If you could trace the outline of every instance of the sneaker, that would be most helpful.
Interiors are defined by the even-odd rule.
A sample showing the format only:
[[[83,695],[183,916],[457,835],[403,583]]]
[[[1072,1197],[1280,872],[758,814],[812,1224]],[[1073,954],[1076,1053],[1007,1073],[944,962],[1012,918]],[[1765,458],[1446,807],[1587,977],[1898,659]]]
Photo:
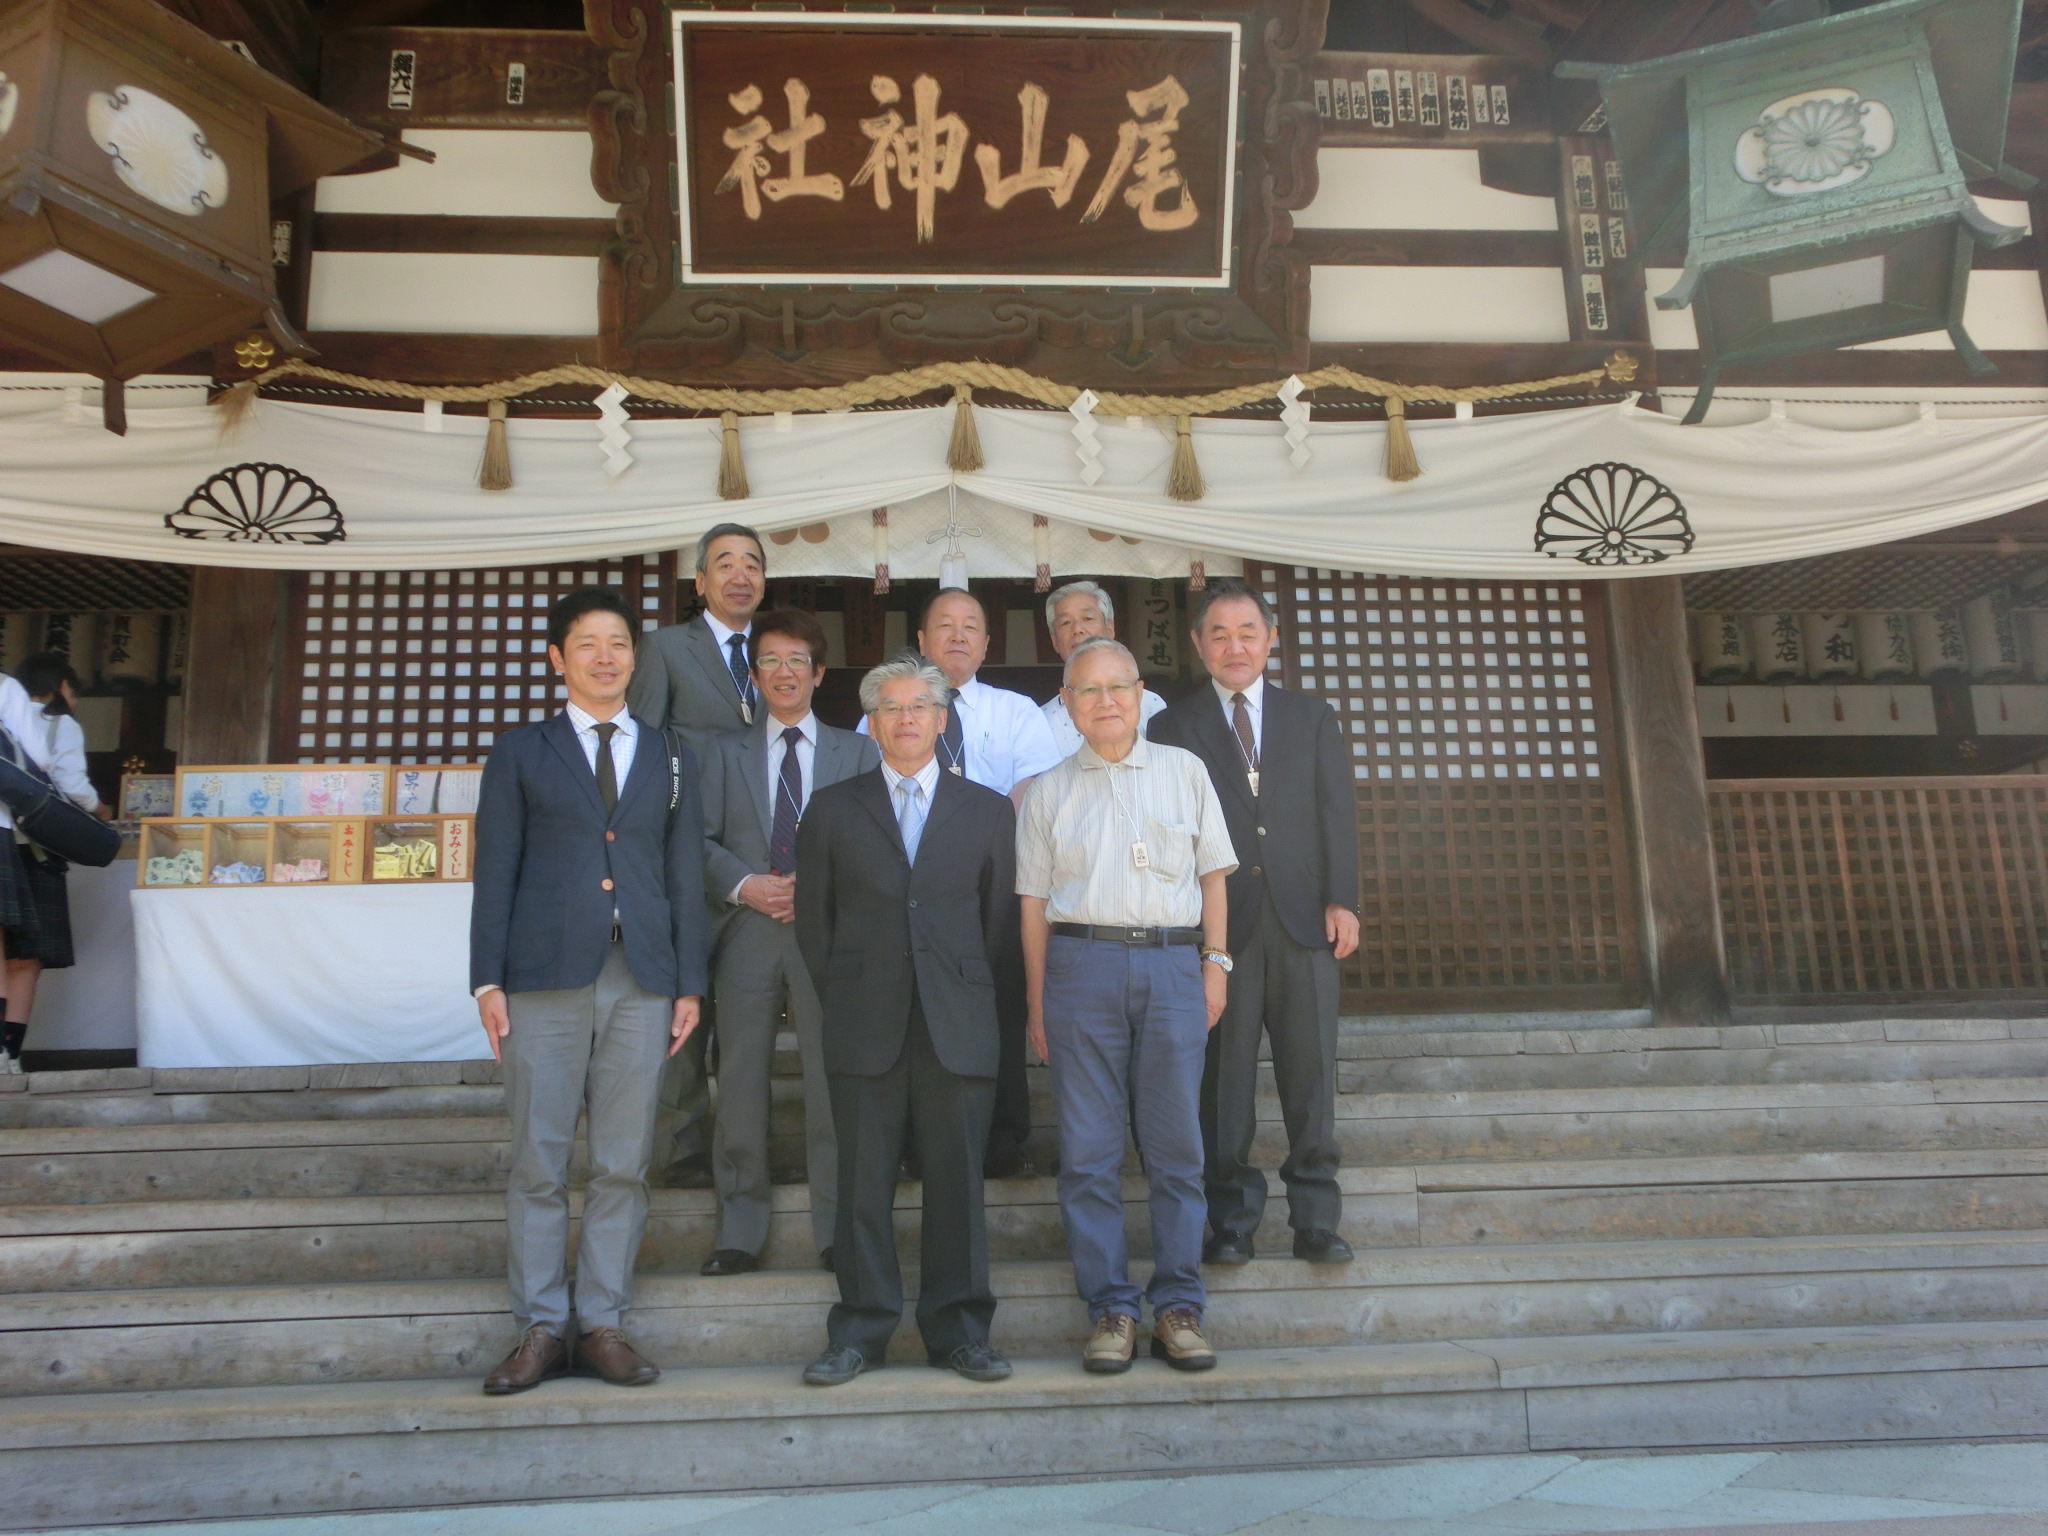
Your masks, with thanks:
[[[17,1075],[22,1073],[22,1068],[18,1057],[0,1051],[0,1075]]]
[[[1200,1330],[1200,1317],[1190,1308],[1180,1307],[1171,1309],[1157,1317],[1150,1347],[1152,1358],[1164,1360],[1174,1369],[1186,1371],[1206,1370],[1215,1366],[1218,1357]]]
[[[1118,1312],[1107,1312],[1097,1320],[1091,1337],[1083,1351],[1083,1369],[1092,1373],[1112,1374],[1127,1371],[1132,1363],[1138,1324],[1134,1317]]]

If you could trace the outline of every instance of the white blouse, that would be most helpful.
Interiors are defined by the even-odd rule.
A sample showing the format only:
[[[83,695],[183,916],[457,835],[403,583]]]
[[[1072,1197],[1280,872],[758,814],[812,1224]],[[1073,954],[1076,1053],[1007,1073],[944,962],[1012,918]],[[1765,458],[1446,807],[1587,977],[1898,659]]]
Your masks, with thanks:
[[[0,674],[0,725],[15,738],[27,756],[39,765],[47,767],[50,754],[47,720],[19,682],[11,676]],[[0,804],[0,829],[11,829],[14,825],[11,813],[4,804]],[[83,739],[81,730],[79,737],[82,771],[82,751]]]
[[[86,761],[85,737],[82,725],[76,717],[69,714],[50,715],[44,715],[44,736],[47,770],[60,790],[77,805],[88,812],[95,811],[101,802],[89,778]]]

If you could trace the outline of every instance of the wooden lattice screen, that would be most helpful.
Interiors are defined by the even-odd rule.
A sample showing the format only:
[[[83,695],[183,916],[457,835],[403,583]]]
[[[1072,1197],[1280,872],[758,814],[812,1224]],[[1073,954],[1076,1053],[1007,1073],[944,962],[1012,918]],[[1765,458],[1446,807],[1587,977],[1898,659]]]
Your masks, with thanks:
[[[1639,978],[1601,617],[1598,586],[1504,584],[1252,564],[1247,570],[1279,611],[1283,632],[1275,674],[1281,683],[1326,698],[1339,713],[1349,741],[1359,809],[1362,941],[1343,973],[1347,1008],[1396,1013],[1478,1008],[1619,1006],[1639,1000]]]
[[[1716,781],[1709,786],[1717,873],[1731,983],[1738,996],[1816,998],[1841,995],[1906,997],[2040,988],[2048,984],[2048,777]]]
[[[587,584],[620,587],[641,612],[643,628],[669,622],[674,612],[675,560],[673,552],[523,569],[304,573],[291,578],[284,668],[271,756],[284,761],[482,761],[500,729],[544,719],[563,697],[546,659],[546,610],[556,597]]]

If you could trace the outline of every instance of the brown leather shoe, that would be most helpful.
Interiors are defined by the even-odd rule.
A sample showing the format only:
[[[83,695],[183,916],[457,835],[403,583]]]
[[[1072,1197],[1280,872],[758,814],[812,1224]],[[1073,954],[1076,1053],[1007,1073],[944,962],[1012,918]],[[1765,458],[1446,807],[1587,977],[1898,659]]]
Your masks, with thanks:
[[[566,1343],[539,1324],[527,1330],[516,1347],[485,1380],[483,1390],[488,1395],[508,1395],[529,1390],[548,1378],[566,1375],[571,1364]]]
[[[1082,1362],[1085,1370],[1091,1373],[1108,1374],[1122,1373],[1131,1367],[1137,1332],[1137,1319],[1120,1312],[1105,1312],[1097,1321],[1083,1352]]]
[[[660,1376],[659,1368],[639,1354],[629,1343],[619,1329],[608,1327],[595,1329],[580,1335],[577,1342],[575,1368],[578,1374],[594,1375],[610,1384],[622,1386],[636,1386],[650,1384]]]
[[[1199,1316],[1190,1308],[1174,1308],[1157,1317],[1150,1348],[1151,1357],[1165,1361],[1176,1370],[1197,1371],[1214,1368],[1218,1358],[1201,1331]]]

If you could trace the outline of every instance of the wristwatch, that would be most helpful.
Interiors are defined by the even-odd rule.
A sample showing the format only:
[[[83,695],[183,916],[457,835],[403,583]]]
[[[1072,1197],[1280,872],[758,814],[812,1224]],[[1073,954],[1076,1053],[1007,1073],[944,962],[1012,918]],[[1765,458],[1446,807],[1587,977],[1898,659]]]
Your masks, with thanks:
[[[1216,964],[1224,973],[1229,974],[1233,969],[1233,958],[1229,952],[1218,949],[1202,950],[1200,957],[1202,961]]]

